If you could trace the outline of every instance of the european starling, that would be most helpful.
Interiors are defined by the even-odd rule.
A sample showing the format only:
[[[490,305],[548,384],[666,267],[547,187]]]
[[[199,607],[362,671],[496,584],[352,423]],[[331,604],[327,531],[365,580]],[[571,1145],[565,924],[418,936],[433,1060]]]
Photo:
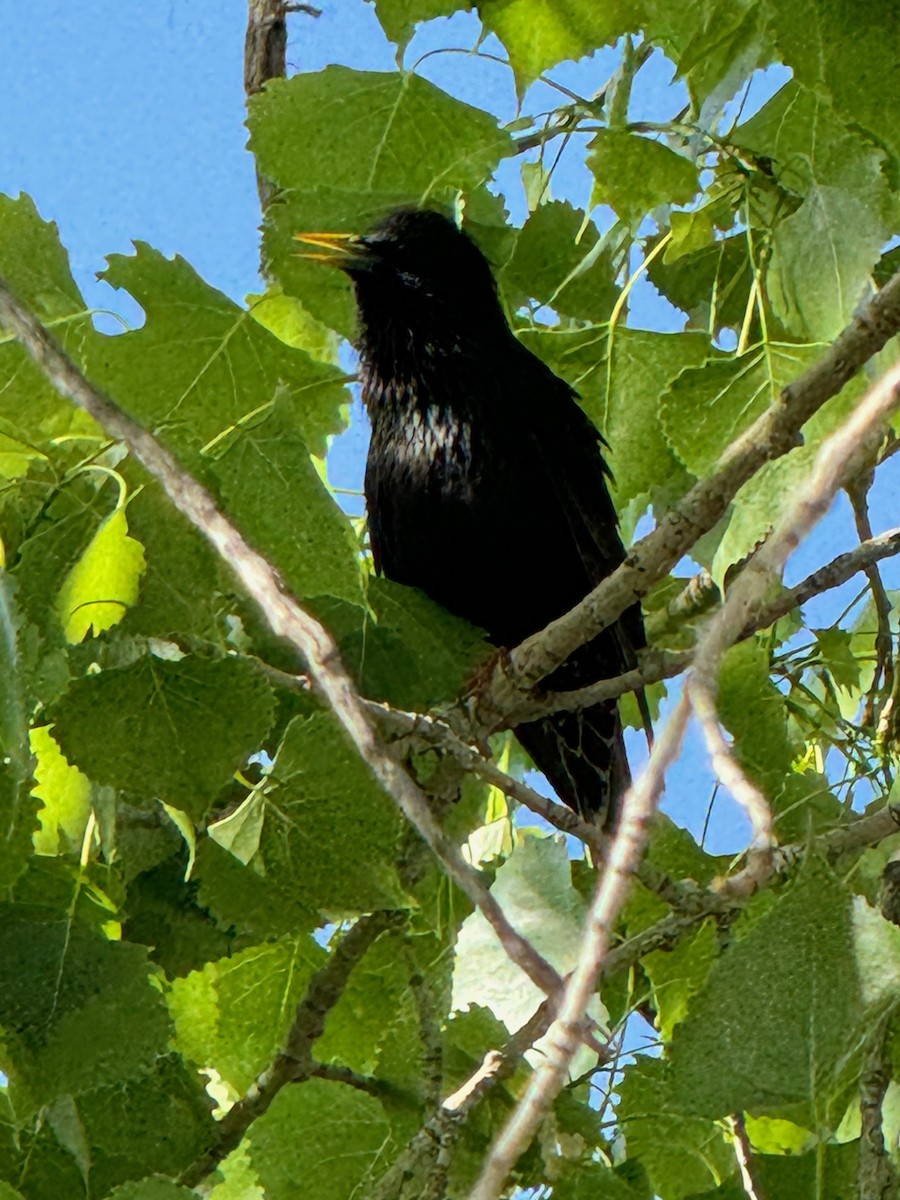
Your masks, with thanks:
[[[298,239],[325,251],[314,255],[342,268],[353,280],[358,310],[362,393],[372,425],[365,480],[370,541],[376,568],[393,581],[417,587],[446,609],[484,629],[494,644],[510,648],[571,608],[622,561],[624,554],[608,489],[600,435],[579,406],[574,391],[513,336],[504,314],[489,264],[470,237],[439,212],[403,209],[392,213],[365,235],[303,234]],[[518,726],[514,732],[561,799],[589,820],[610,825],[629,776],[617,703],[612,700],[572,714],[563,712]],[[547,689],[575,689],[635,666],[635,651],[645,644],[639,605],[632,608],[614,625],[580,648],[544,682]]]

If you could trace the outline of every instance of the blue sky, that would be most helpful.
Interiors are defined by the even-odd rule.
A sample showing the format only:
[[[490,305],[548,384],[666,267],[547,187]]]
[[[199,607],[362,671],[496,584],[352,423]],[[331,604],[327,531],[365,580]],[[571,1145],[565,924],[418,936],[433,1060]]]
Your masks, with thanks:
[[[246,0],[136,0],[94,0],[88,5],[49,0],[40,7],[39,28],[13,3],[0,7],[0,37],[10,69],[0,73],[0,102],[5,116],[0,191],[31,193],[43,217],[57,221],[77,279],[92,306],[113,308],[137,324],[141,318],[135,305],[94,278],[108,253],[130,251],[132,239],[143,239],[167,254],[181,254],[212,284],[239,301],[258,288],[258,228],[260,217],[253,163],[246,149],[242,71]],[[472,48],[478,39],[479,22],[469,13],[425,25],[404,54],[408,66],[428,53],[419,70],[441,87],[508,120],[516,114],[516,99],[510,72],[502,65],[461,53],[429,53],[440,47]],[[396,57],[365,0],[330,0],[318,21],[298,13],[289,18],[289,71],[316,70],[333,61],[364,69],[391,70]],[[695,735],[672,776],[667,808],[696,832],[701,827],[711,782]],[[679,110],[686,95],[665,60],[656,55],[643,69],[635,89],[634,119],[663,119]],[[787,576],[793,582],[855,541],[847,504],[840,502],[817,536],[795,556]],[[367,437],[358,411],[353,426],[334,449],[330,470],[335,484],[359,487]],[[584,94],[597,90],[616,66],[612,50],[577,64],[565,64],[552,74],[560,81]],[[680,329],[680,318],[644,284],[635,292],[632,322],[648,328]],[[575,152],[562,161],[553,194],[585,204],[590,181]],[[746,834],[729,801],[720,802],[710,844],[721,851],[741,848]],[[877,532],[896,521],[896,483],[888,479],[873,494],[873,522]],[[524,217],[516,164],[510,163],[501,176],[514,221]],[[776,72],[756,82],[745,115],[764,101],[785,76]],[[555,94],[539,83],[526,99],[526,107],[550,108]],[[841,607],[839,597],[821,604],[822,622]],[[488,41],[482,49],[499,52],[499,44]],[[841,596],[854,594],[855,583],[842,590]]]

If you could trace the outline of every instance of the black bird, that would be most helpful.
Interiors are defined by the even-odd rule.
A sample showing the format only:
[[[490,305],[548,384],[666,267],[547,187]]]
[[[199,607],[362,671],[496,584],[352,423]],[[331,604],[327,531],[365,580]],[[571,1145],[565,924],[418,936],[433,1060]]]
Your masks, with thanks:
[[[489,264],[470,237],[439,212],[407,209],[393,212],[365,235],[301,234],[297,239],[325,250],[312,255],[342,268],[353,281],[358,309],[362,391],[372,426],[365,481],[370,540],[376,568],[391,580],[419,588],[451,612],[485,629],[496,646],[512,647],[571,608],[622,561],[624,554],[608,489],[600,435],[579,406],[574,391],[516,339],[508,326]],[[617,704],[613,700],[576,713],[559,713],[519,726],[513,731],[563,801],[591,821],[610,825],[629,776]],[[614,625],[578,650],[544,682],[553,690],[577,688],[632,667],[645,640],[639,606],[634,606]]]

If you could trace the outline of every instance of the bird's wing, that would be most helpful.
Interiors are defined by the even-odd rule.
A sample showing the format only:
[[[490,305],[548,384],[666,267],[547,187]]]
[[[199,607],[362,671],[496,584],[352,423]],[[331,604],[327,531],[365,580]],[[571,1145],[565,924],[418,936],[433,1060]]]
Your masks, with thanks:
[[[602,437],[578,404],[574,391],[545,367],[546,375],[527,426],[544,493],[559,511],[559,527],[568,529],[573,548],[584,571],[583,596],[605,578],[624,560],[625,553],[618,530],[617,516],[607,486],[609,471],[601,451]],[[589,642],[588,661],[580,665],[599,679],[595,666],[602,665],[608,674],[636,665],[636,652],[646,645],[639,604],[628,609],[596,647]],[[595,660],[610,658],[614,661],[598,664]]]

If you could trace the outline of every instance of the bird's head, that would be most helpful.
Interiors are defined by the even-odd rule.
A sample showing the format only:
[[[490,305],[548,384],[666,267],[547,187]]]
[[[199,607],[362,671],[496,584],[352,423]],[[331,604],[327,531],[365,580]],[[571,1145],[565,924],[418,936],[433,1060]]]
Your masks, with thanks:
[[[387,322],[417,330],[435,328],[459,334],[495,326],[498,320],[505,325],[490,265],[470,236],[439,211],[399,208],[363,234],[304,233],[295,235],[298,241],[317,249],[305,255],[339,268],[353,279],[364,340],[368,331]]]

